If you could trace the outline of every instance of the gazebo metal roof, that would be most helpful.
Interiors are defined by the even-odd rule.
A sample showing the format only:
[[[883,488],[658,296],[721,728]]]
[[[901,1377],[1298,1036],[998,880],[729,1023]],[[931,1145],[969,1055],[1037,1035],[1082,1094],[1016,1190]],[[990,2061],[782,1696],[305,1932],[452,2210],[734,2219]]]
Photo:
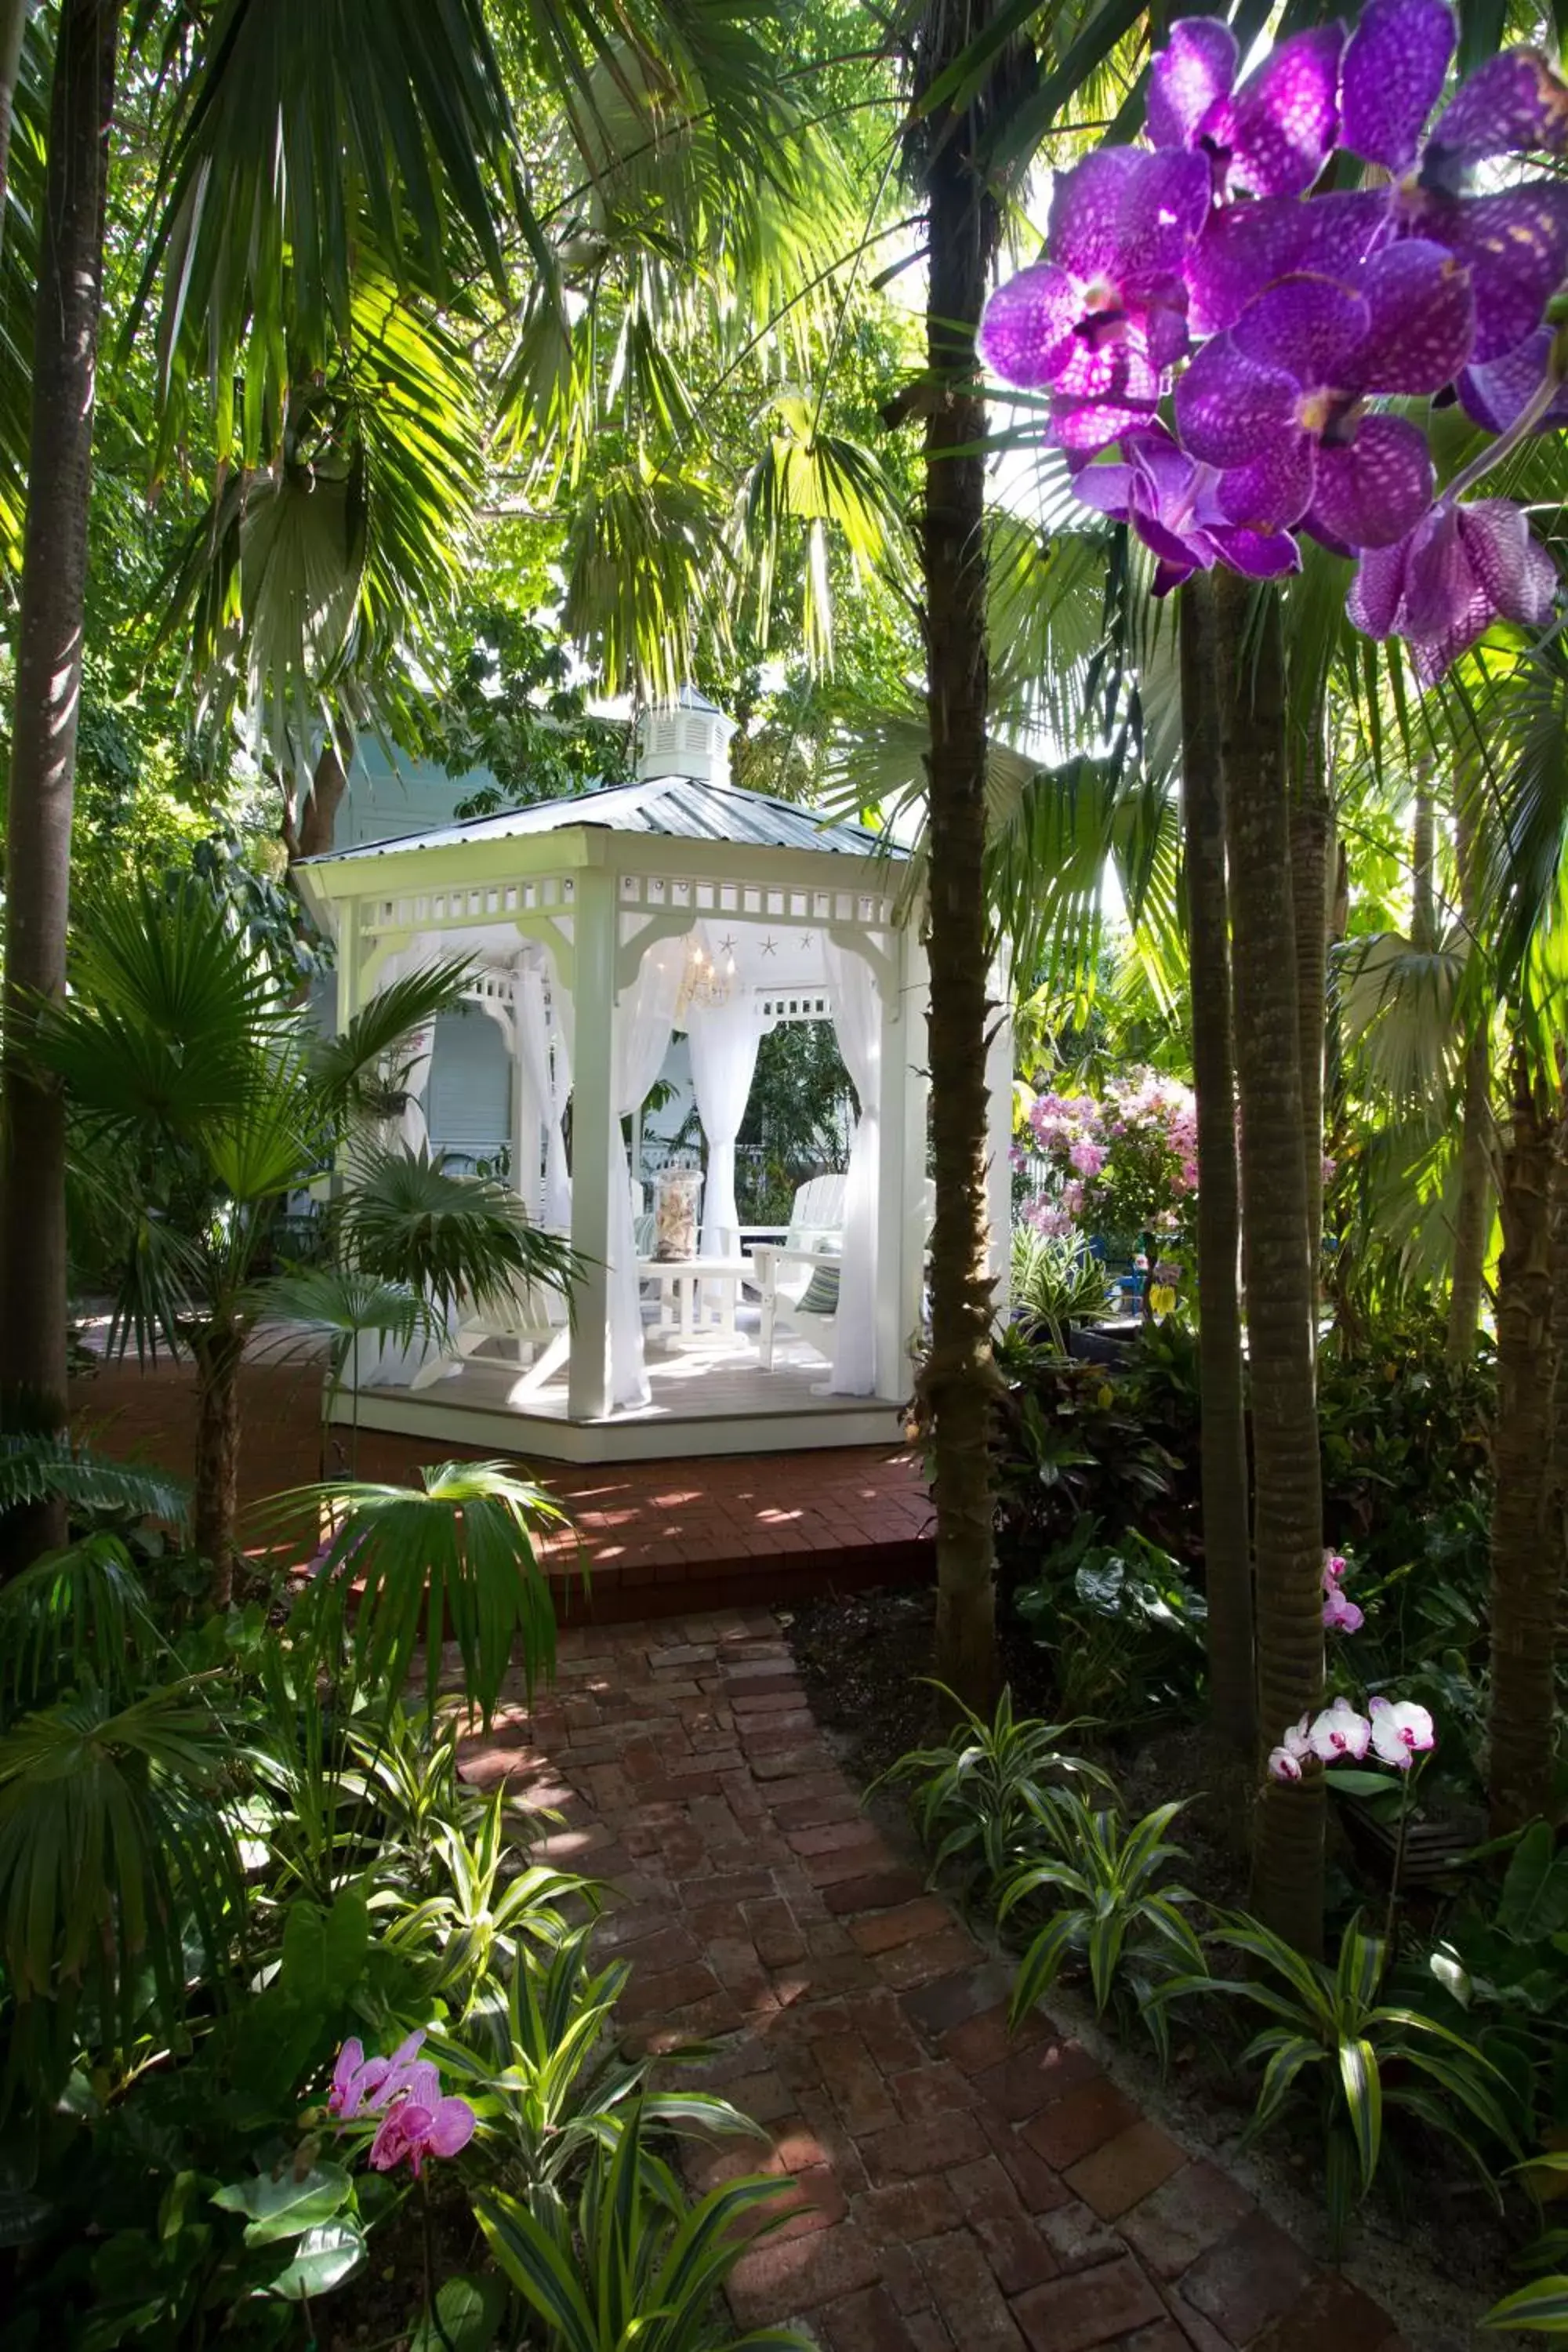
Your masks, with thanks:
[[[867,857],[876,856],[906,861],[910,852],[890,836],[846,819],[828,818],[797,805],[737,786],[669,776],[598,789],[380,843],[329,852],[302,863],[318,866],[545,834],[582,825],[618,832]]]

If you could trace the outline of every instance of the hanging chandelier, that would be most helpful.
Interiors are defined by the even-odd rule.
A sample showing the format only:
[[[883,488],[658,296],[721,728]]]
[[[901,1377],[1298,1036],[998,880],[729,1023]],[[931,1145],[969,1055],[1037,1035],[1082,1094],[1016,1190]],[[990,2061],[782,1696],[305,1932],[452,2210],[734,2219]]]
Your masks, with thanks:
[[[730,1001],[736,985],[734,957],[729,956],[722,970],[708,954],[694,934],[689,940],[676,1012],[677,1025],[691,1007],[718,1008]]]

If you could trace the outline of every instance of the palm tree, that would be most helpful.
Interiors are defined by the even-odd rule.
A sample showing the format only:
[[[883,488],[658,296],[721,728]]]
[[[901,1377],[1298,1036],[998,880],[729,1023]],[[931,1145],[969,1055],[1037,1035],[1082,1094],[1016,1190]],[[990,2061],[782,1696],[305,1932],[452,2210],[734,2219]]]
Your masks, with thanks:
[[[1198,574],[1181,593],[1183,795],[1194,1082],[1197,1108],[1199,1181],[1196,1231],[1203,1530],[1213,1725],[1217,1743],[1254,1760],[1257,1734],[1252,1563],[1239,1287],[1240,1214],[1237,1167],[1221,693],[1214,582]]]
[[[189,881],[161,899],[151,888],[93,913],[83,932],[79,990],[47,1015],[36,1042],[39,1059],[71,1095],[78,1169],[116,1222],[124,1255],[114,1334],[146,1353],[163,1345],[195,1361],[198,1403],[193,1529],[196,1549],[214,1564],[214,1602],[226,1606],[232,1588],[237,1536],[241,1360],[257,1322],[299,1303],[290,1287],[263,1278],[279,1199],[327,1164],[369,1102],[384,1099],[387,1066],[409,1035],[453,1002],[464,968],[444,964],[394,982],[371,1000],[339,1039],[318,1041],[287,982],[253,950],[216,895]],[[393,1231],[384,1205],[390,1155],[376,1150],[351,1179],[338,1212],[351,1265],[384,1287],[375,1328],[405,1339],[450,1305],[458,1291],[497,1303],[533,1280],[565,1286],[571,1254],[527,1223],[516,1195],[413,1159],[395,1201],[403,1221]]]
[[[1219,641],[1232,649],[1232,691],[1225,698],[1223,750],[1241,1139],[1240,1167],[1254,1455],[1259,1737],[1269,1744],[1321,1701],[1323,1670],[1321,1606],[1322,1513],[1314,1360],[1314,1282],[1310,1265],[1289,834],[1284,656],[1279,602],[1266,591],[1254,613],[1253,591],[1235,574],[1220,573],[1215,583]],[[1294,1784],[1267,1783],[1253,1847],[1254,1897],[1267,1923],[1306,1952],[1321,1943],[1324,1796],[1316,1776]]]
[[[924,507],[920,530],[927,665],[930,1012],[929,1027],[935,1214],[931,1254],[931,1346],[921,1373],[921,1399],[931,1433],[938,1577],[935,1674],[964,1706],[987,1706],[995,1675],[993,1505],[988,1449],[994,1392],[986,1175],[989,1147],[985,1072],[993,937],[986,896],[988,644],[986,618],[984,407],[976,381],[975,337],[1000,239],[1000,218],[979,144],[985,116],[980,100],[961,95],[961,60],[970,44],[984,38],[994,12],[984,1],[931,0],[913,44],[913,90],[919,131],[910,151],[929,211]]]
[[[0,1174],[0,1412],[61,1427],[65,1419],[67,1270],[64,1101],[27,1053],[41,1006],[65,994],[73,780],[82,671],[82,642],[110,123],[121,14],[120,0],[62,0],[58,16],[37,273],[27,499],[16,644],[16,699],[6,822],[6,948],[0,1052],[0,1114],[5,1153]],[[64,1533],[56,1511],[14,1522],[7,1541],[24,1556]],[[10,92],[5,92],[4,122],[9,134]]]

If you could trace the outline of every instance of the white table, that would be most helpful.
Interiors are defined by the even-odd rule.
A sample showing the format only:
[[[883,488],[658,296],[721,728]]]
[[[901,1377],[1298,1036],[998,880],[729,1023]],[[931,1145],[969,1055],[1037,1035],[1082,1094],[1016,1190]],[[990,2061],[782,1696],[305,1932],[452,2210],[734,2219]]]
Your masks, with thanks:
[[[736,1306],[741,1282],[753,1273],[750,1260],[738,1255],[702,1256],[683,1260],[638,1259],[638,1281],[656,1281],[659,1286],[658,1331],[664,1336],[684,1339],[699,1338],[708,1330],[734,1335]],[[704,1286],[711,1286],[705,1297]]]

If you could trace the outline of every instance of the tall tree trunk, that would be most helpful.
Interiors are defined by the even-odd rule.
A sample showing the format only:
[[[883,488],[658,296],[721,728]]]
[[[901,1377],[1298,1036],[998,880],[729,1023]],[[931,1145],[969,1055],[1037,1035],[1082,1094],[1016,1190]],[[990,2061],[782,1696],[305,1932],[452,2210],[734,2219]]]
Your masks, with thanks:
[[[1289,815],[1290,869],[1293,902],[1299,1048],[1301,1075],[1303,1161],[1307,1195],[1309,1262],[1311,1284],[1313,1343],[1315,1351],[1321,1268],[1324,1055],[1326,1024],[1330,838],[1331,820],[1321,715],[1303,749]]]
[[[299,816],[299,856],[323,855],[334,846],[336,819],[347,791],[348,778],[341,747],[329,733],[324,741],[314,771],[310,796]],[[353,759],[353,746],[348,747],[348,758]]]
[[[13,745],[6,814],[6,939],[0,1086],[5,1154],[0,1171],[0,1412],[64,1423],[67,1370],[67,1256],[64,1100],[56,1086],[34,1073],[28,1049],[39,1002],[64,994],[75,759],[82,667],[82,639],[108,159],[121,0],[62,0],[57,39],[37,294],[28,485],[17,634]],[[11,1556],[63,1535],[63,1527],[38,1525],[7,1541]]]
[[[1557,1591],[1546,1521],[1552,1433],[1552,1201],[1556,1128],[1550,1091],[1523,1052],[1516,1049],[1511,1076],[1511,1124],[1503,1150],[1500,1197],[1503,1240],[1498,1283],[1498,1408],[1493,1446],[1495,1489],[1491,1525],[1490,1825],[1494,1836],[1505,1833],[1545,1811],[1550,1792],[1553,1741]]]
[[[4,237],[9,157],[15,113],[15,102],[29,9],[29,0],[0,0],[0,241]]]
[[[1412,906],[1410,937],[1412,946],[1420,953],[1430,954],[1436,949],[1438,933],[1436,892],[1436,826],[1429,766],[1423,766],[1416,776],[1412,828]]]
[[[1215,574],[1219,644],[1226,649],[1224,758],[1241,1144],[1240,1162],[1254,1453],[1259,1744],[1268,1747],[1322,1696],[1321,1498],[1308,1227],[1279,606],[1266,591],[1258,630],[1249,628],[1250,584],[1226,572]],[[1268,1925],[1307,1952],[1321,1948],[1324,1796],[1319,1776],[1291,1784],[1266,1781],[1257,1822],[1253,1861],[1254,1903]]]
[[[931,1265],[931,1343],[921,1394],[931,1430],[938,1571],[936,1675],[968,1705],[986,1705],[995,1682],[993,1496],[989,1445],[996,1375],[992,1355],[987,1188],[987,975],[992,959],[984,878],[988,663],[984,545],[984,406],[976,386],[974,340],[996,247],[998,221],[973,152],[973,116],[943,116],[933,125],[924,167],[929,212],[928,383],[922,555],[929,711],[930,1058],[935,1211]],[[920,66],[929,83],[986,26],[987,0],[959,8],[938,3],[931,12]]]
[[[1257,1738],[1252,1572],[1238,1273],[1240,1240],[1219,688],[1213,578],[1199,572],[1181,591],[1180,630],[1183,732],[1183,799],[1192,1015],[1192,1051],[1198,1136],[1197,1270],[1202,1500],[1212,1722],[1217,1744],[1253,1759]]]
[[[1482,1302],[1486,1260],[1492,1222],[1492,1191],[1495,1144],[1491,1099],[1490,1022],[1485,1004],[1471,1009],[1462,1066],[1459,1155],[1446,1350],[1448,1362],[1462,1365],[1473,1357]],[[1461,795],[1456,809],[1456,840],[1461,910],[1469,953],[1475,951],[1482,913],[1478,877],[1474,816]]]
[[[237,1547],[240,1410],[239,1379],[244,1346],[244,1333],[233,1326],[209,1328],[192,1344],[197,1381],[197,1417],[192,1528],[195,1549],[212,1567],[211,1600],[215,1608],[226,1610],[232,1599]]]

